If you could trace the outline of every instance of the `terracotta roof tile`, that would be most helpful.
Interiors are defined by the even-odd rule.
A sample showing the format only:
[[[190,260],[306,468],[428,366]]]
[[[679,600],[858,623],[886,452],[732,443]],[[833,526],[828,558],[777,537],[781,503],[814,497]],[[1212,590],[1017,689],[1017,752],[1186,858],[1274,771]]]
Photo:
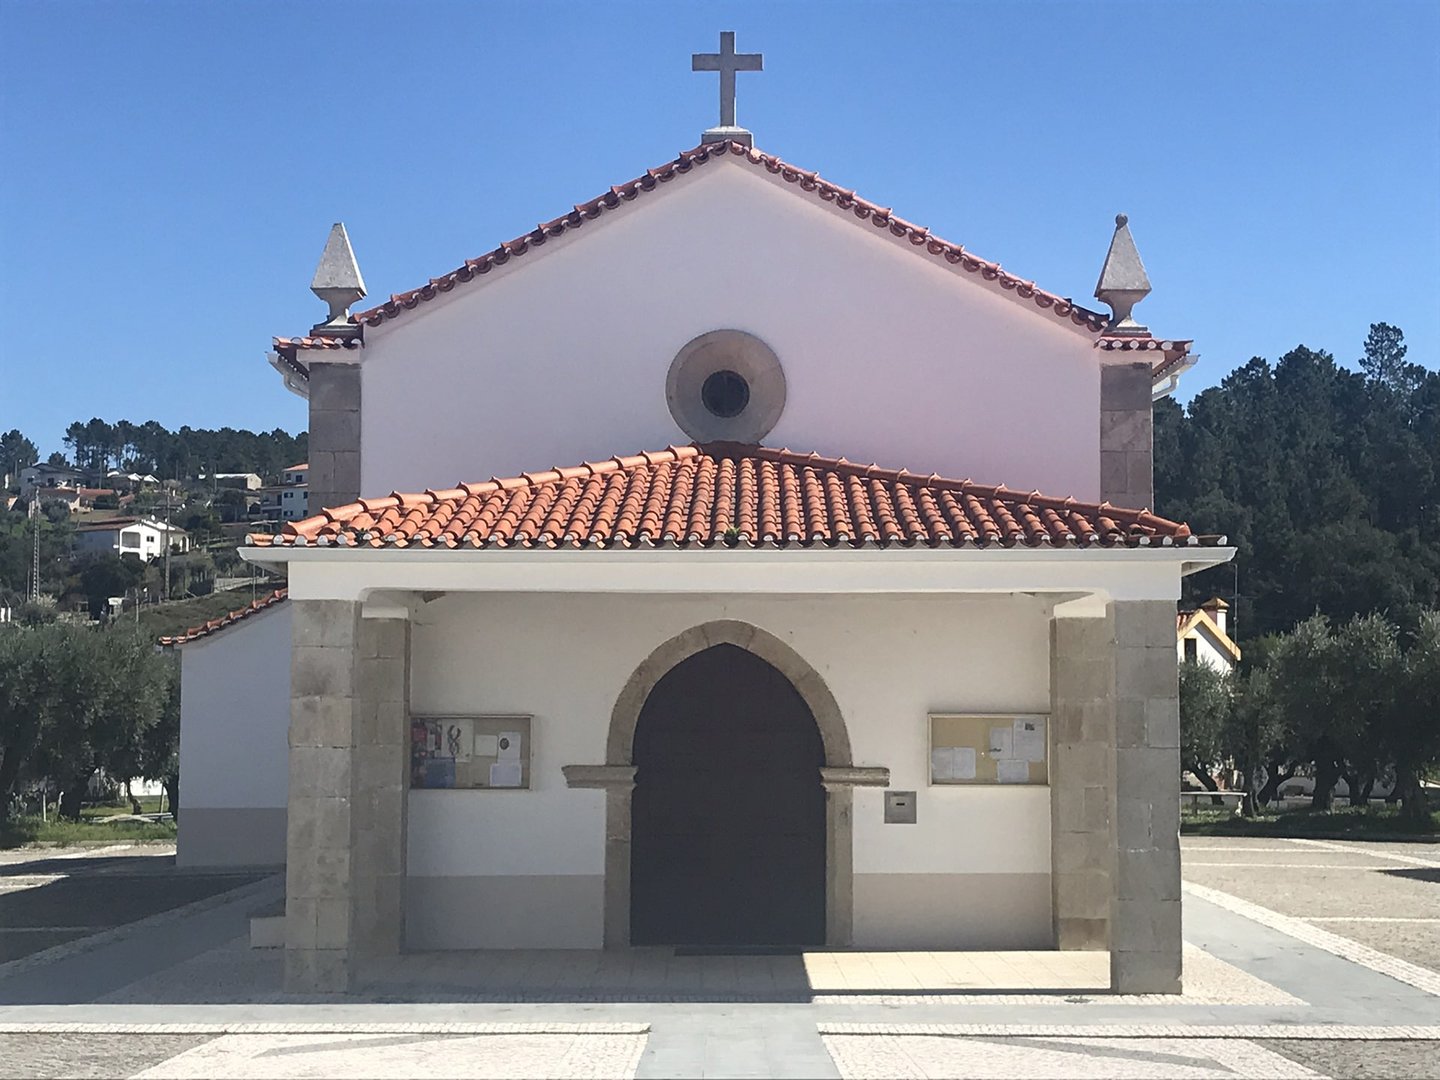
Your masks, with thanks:
[[[994,486],[749,445],[716,443],[690,446],[461,486],[455,490],[361,500],[288,525],[279,536],[251,535],[254,546],[488,547],[509,548],[692,546],[983,546],[1068,547],[1220,544],[1224,537],[1194,537],[1188,527],[1143,510],[1083,503]]]
[[[281,588],[243,607],[189,629],[179,635],[163,636],[158,639],[159,645],[168,647],[185,644],[206,637],[286,600],[288,595],[288,589]]]
[[[1149,336],[1107,335],[1096,339],[1096,347],[1106,351],[1132,351],[1155,352],[1162,354],[1153,364],[1152,377],[1157,383],[1173,371],[1183,366],[1194,341],[1182,340],[1157,339]]]

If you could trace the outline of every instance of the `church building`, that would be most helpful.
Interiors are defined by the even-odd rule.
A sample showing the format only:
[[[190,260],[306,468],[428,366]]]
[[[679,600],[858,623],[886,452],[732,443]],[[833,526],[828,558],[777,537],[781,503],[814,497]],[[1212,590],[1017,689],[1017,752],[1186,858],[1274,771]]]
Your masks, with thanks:
[[[309,406],[309,517],[248,541],[245,558],[288,573],[288,597],[270,597],[236,628],[184,644],[218,680],[231,642],[290,666],[275,688],[280,716],[245,730],[186,712],[181,861],[221,861],[219,850],[282,851],[287,865],[286,970],[290,989],[341,992],[362,982],[367,961],[409,949],[1108,949],[1115,991],[1178,993],[1181,973],[1176,607],[1182,577],[1231,558],[1226,542],[1152,513],[1151,406],[1193,361],[1189,341],[1155,338],[1131,313],[1150,287],[1124,216],[1118,218],[1096,292],[1111,314],[1089,311],[800,166],[758,148],[734,119],[734,72],[760,68],[728,35],[693,66],[722,75],[722,120],[693,148],[408,292],[353,313],[366,290],[343,225],[333,227],[312,287],[330,311],[306,336],[276,338],[271,363]],[[268,760],[268,817],[185,800],[248,754]]]

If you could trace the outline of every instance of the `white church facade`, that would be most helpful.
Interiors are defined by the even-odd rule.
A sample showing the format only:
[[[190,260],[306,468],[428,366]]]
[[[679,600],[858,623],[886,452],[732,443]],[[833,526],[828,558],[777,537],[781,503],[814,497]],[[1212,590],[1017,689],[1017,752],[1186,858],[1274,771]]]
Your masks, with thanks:
[[[182,738],[182,863],[287,861],[286,978],[293,989],[344,990],[363,982],[366,960],[407,949],[734,947],[1110,950],[1113,987],[1128,992],[1178,992],[1181,974],[1175,606],[1182,576],[1231,557],[1225,543],[1151,514],[1150,404],[1192,362],[1188,342],[1157,339],[1129,315],[1149,286],[1122,219],[1098,290],[1115,315],[1091,313],[767,152],[734,128],[419,289],[350,315],[364,288],[343,228],[333,231],[314,284],[332,315],[305,337],[276,339],[272,362],[310,407],[310,519],[249,541],[247,559],[288,571],[288,592],[227,633],[180,643],[187,650],[289,656],[288,721],[257,720],[271,763],[264,793],[211,783],[241,744],[188,707]]]

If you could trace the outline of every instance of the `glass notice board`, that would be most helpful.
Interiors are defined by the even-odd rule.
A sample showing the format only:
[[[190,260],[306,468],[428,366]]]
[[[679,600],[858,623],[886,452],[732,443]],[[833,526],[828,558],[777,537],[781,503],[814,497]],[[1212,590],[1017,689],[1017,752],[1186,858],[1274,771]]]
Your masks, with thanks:
[[[531,717],[520,715],[479,715],[475,716],[413,716],[411,722],[411,788],[480,789],[526,789],[530,787]]]
[[[931,714],[930,721],[930,781],[932,785],[1042,785],[1048,783],[1048,757],[1047,716],[1040,714]]]

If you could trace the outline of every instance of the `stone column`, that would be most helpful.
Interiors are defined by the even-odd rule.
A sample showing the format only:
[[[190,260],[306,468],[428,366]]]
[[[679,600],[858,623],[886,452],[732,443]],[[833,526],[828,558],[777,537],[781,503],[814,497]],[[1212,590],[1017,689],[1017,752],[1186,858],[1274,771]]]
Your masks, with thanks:
[[[1153,508],[1153,441],[1152,370],[1149,362],[1106,364],[1101,369],[1100,453],[1101,499],[1120,507],[1136,509]]]
[[[1115,749],[1114,820],[1115,866],[1111,903],[1111,988],[1120,993],[1180,993],[1181,987],[1182,942],[1179,831],[1179,726],[1174,602],[1170,601],[1115,602]]]
[[[408,732],[406,719],[408,622],[400,619],[363,620],[357,602],[294,600],[291,685],[290,772],[287,844],[286,989],[296,993],[343,992],[354,986],[357,964],[367,957],[398,953],[402,938],[402,890],[404,870],[404,817]]]
[[[314,515],[324,508],[344,505],[360,498],[361,371],[357,359],[362,350],[336,350],[311,350],[309,385],[309,455],[307,513]]]
[[[1114,630],[1109,613],[1092,617],[1057,617],[1051,622],[1050,661],[1052,745],[1050,767],[1052,853],[1052,907],[1056,947],[1063,950],[1106,949],[1110,941],[1112,842],[1111,833],[1114,719]]]

